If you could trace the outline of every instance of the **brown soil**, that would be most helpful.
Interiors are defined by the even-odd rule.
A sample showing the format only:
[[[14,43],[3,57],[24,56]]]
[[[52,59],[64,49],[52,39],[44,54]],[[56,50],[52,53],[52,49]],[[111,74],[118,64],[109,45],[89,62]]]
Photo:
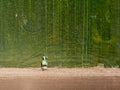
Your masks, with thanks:
[[[16,68],[0,68],[0,90],[120,90],[120,69],[116,68],[101,68],[98,67],[94,68],[70,68],[72,69],[66,68],[62,69],[56,68],[51,68],[45,71],[41,71],[41,69],[37,68],[22,68],[24,69]]]

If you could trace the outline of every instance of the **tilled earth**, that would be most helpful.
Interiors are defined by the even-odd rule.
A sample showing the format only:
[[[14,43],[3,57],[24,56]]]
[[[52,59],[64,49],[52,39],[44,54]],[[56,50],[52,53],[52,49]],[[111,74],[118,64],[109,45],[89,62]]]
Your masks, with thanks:
[[[118,68],[102,68],[96,67],[94,68],[48,68],[48,70],[44,71],[43,71],[39,68],[4,68],[0,68],[0,90],[120,90],[120,69]]]

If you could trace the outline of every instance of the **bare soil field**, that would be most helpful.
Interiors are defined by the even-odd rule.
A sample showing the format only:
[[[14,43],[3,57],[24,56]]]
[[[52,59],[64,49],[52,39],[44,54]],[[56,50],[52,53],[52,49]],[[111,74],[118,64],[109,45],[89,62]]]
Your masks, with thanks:
[[[120,69],[118,68],[104,68],[97,67],[93,68],[48,68],[48,70],[44,71],[43,71],[39,68],[0,68],[0,90],[120,90]]]

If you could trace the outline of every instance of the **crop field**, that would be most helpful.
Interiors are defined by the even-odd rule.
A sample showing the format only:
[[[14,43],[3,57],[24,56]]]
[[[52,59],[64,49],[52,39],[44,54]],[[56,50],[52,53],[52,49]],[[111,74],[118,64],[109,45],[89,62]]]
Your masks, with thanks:
[[[41,56],[45,53],[48,57],[49,67],[91,67],[99,65],[103,65],[106,67],[120,67],[120,10],[120,0],[0,0],[0,67],[39,67],[40,65]]]

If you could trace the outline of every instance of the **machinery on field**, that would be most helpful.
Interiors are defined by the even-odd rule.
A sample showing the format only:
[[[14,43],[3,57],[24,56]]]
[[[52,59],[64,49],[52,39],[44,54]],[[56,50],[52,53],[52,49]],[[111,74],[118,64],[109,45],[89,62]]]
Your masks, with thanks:
[[[47,68],[48,65],[47,60],[47,56],[43,55],[42,58],[41,67],[42,71],[47,70],[48,66]]]

